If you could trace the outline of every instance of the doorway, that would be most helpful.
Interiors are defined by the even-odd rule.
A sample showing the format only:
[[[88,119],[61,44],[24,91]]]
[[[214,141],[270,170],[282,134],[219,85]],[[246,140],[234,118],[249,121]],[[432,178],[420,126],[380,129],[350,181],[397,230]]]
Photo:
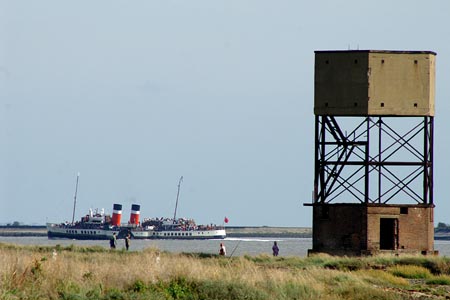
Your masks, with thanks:
[[[398,219],[394,218],[380,218],[380,250],[396,250],[398,247]]]

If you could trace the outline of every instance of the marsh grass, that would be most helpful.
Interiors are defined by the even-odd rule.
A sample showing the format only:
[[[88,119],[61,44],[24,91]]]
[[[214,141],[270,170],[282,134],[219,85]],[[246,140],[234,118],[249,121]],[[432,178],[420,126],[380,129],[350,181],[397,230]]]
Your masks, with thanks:
[[[426,284],[433,285],[445,285],[450,286],[450,276],[446,275],[437,275],[439,276],[434,276],[431,278],[427,280],[426,279]]]
[[[395,276],[396,276],[409,279],[426,279],[431,278],[431,272],[427,269],[423,267],[414,265],[396,265],[391,267],[390,267],[386,270]]]
[[[199,253],[170,254],[151,247],[142,251],[112,251],[99,247],[56,246],[57,256],[52,255],[53,247],[29,246],[19,246],[0,244],[0,299],[10,300],[15,299],[180,299],[256,299],[260,300],[269,299],[402,299],[404,294],[395,291],[408,292],[414,287],[407,279],[415,276],[426,279],[430,290],[438,291],[435,286],[447,285],[450,281],[448,269],[449,263],[447,258],[431,257],[378,257],[354,258],[319,255],[306,258],[296,257],[272,257],[267,255],[236,257],[231,258]]]

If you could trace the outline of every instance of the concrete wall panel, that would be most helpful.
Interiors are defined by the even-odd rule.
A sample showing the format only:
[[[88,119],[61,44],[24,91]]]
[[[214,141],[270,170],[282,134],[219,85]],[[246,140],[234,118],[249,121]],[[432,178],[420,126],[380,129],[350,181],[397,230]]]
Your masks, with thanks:
[[[434,116],[435,78],[435,53],[428,51],[384,51],[362,50],[360,51],[316,51],[315,62],[314,113],[318,115],[367,116],[371,115],[408,116]]]

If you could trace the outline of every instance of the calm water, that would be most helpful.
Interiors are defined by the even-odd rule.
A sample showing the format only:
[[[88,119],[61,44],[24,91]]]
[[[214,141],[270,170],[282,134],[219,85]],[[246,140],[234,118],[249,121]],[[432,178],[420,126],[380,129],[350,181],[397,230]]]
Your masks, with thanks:
[[[312,247],[312,240],[309,238],[282,238],[278,239],[256,238],[227,238],[224,240],[190,240],[185,241],[179,240],[132,240],[130,250],[141,250],[147,248],[156,248],[162,251],[167,251],[177,253],[181,252],[204,253],[209,253],[214,254],[218,253],[220,242],[224,242],[227,250],[227,255],[240,256],[247,254],[252,256],[265,253],[271,255],[271,249],[273,241],[277,241],[280,249],[280,256],[307,256],[307,250]],[[0,237],[0,242],[24,245],[56,245],[67,246],[73,244],[79,246],[86,246],[95,245],[109,248],[109,241],[86,241],[59,239],[60,240],[50,240],[46,237]],[[438,250],[441,256],[450,256],[450,241],[440,241],[435,241],[435,250]],[[125,248],[124,240],[118,240],[118,249]]]

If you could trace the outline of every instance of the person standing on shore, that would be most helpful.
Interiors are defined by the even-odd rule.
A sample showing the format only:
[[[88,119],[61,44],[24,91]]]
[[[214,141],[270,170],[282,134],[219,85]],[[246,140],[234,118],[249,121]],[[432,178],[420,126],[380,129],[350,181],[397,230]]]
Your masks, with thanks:
[[[127,251],[129,250],[130,242],[130,234],[126,234],[128,235],[125,237],[125,246]]]
[[[113,234],[113,235],[110,240],[110,247],[111,249],[115,249],[116,247],[117,240],[115,231]]]
[[[224,256],[226,256],[226,249],[223,243],[220,243],[219,255]]]
[[[276,241],[274,241],[274,243],[272,247],[273,255],[274,257],[278,256],[279,250],[279,248]]]

